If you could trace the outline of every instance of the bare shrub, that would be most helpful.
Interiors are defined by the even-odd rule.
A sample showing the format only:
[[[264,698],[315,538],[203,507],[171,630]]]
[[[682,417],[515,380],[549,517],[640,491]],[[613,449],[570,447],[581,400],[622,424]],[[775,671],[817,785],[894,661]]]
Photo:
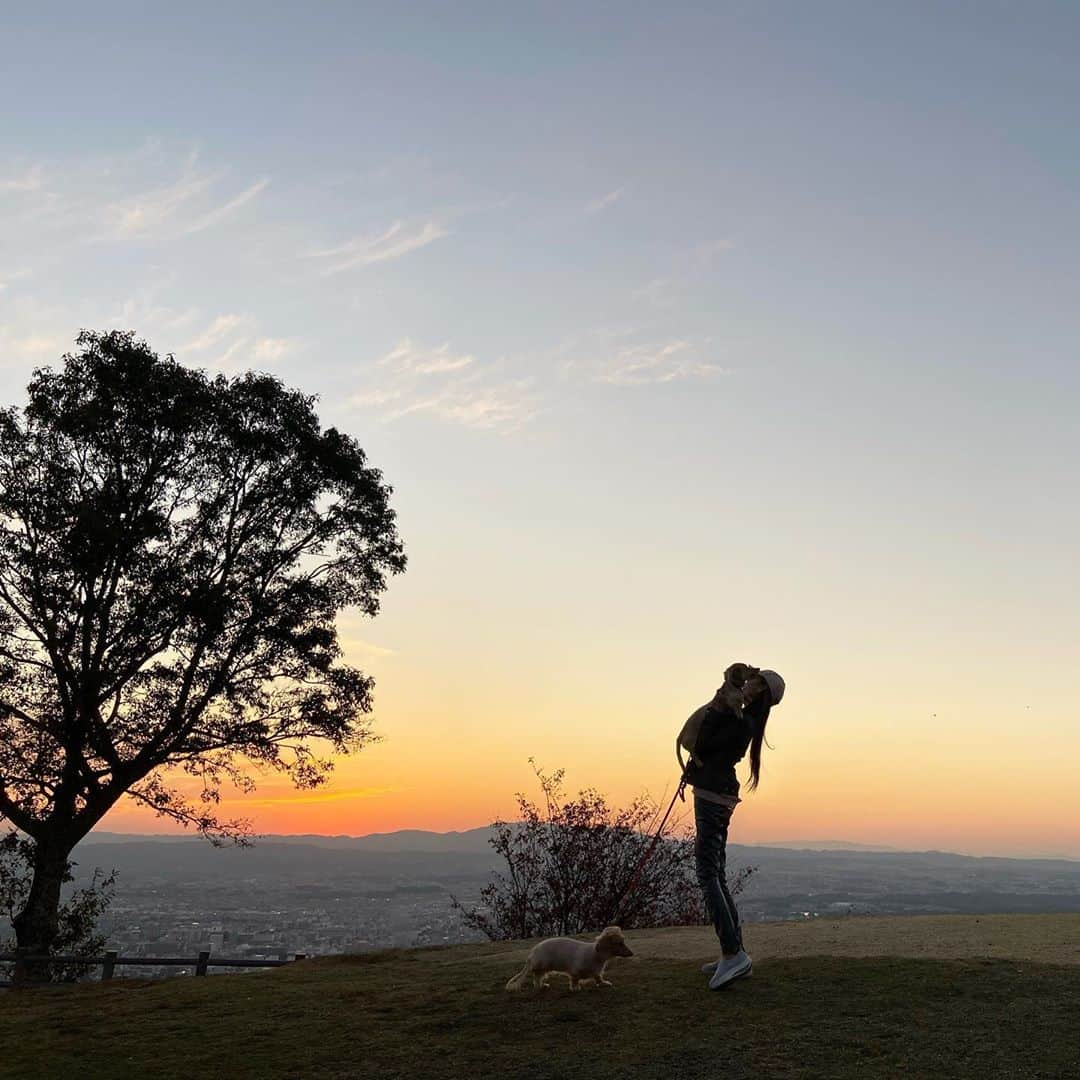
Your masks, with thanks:
[[[547,775],[531,761],[543,800],[537,804],[518,792],[519,821],[495,821],[490,844],[507,865],[482,891],[479,905],[469,910],[454,901],[466,924],[492,940],[583,934],[616,922],[625,929],[704,924],[708,921],[694,869],[693,831],[678,821],[667,822],[649,859],[640,865],[660,823],[663,809],[645,793],[620,810],[610,807],[604,795],[589,787],[568,799],[563,792],[563,769]],[[756,867],[743,867],[728,882],[732,893],[738,893]]]

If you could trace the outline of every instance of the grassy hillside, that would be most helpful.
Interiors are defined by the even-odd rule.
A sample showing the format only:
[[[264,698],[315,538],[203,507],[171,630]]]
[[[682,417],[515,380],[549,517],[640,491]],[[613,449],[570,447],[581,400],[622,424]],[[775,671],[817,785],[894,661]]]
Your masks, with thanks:
[[[1080,1077],[1080,1045],[1075,1036],[1080,1000],[1080,916],[864,920],[747,927],[748,945],[756,957],[754,978],[711,994],[696,964],[713,952],[708,936],[694,929],[639,934],[640,959],[613,965],[613,989],[508,993],[502,987],[525,953],[521,944],[386,953],[309,962],[267,973],[143,983],[135,981],[0,994],[0,1076],[15,1078],[229,1077],[268,1080],[363,1077],[651,1078],[924,1077]]]

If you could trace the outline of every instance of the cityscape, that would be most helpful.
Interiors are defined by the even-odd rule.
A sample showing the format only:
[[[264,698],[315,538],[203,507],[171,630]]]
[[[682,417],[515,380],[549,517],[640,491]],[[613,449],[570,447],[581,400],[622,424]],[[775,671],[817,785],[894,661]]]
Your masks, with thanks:
[[[472,909],[497,865],[482,829],[458,834],[404,833],[370,838],[268,837],[249,848],[216,848],[192,838],[92,836],[77,853],[76,884],[85,884],[95,868],[118,871],[114,899],[99,923],[108,947],[127,957],[193,957],[206,950],[214,957],[275,960],[482,941],[484,937],[464,923],[461,908]],[[731,869],[755,868],[738,900],[744,922],[898,914],[1080,911],[1080,860],[978,858],[939,852],[916,853],[852,850],[840,845],[817,850],[731,845]],[[174,975],[189,969],[142,967],[121,973],[143,977]]]

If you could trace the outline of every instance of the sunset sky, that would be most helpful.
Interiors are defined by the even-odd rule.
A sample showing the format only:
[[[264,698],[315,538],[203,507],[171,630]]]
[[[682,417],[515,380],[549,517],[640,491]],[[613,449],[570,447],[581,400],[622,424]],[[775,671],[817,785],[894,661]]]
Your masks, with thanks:
[[[1076,135],[1078,7],[1063,3],[854,3],[445,5],[237,3],[26,5],[5,12],[0,58],[0,404],[20,403],[32,368],[57,361],[80,328],[133,328],[158,350],[212,370],[264,369],[319,397],[321,418],[355,435],[391,484],[410,563],[375,620],[342,619],[346,655],[375,676],[379,744],[340,764],[330,787],[301,795],[270,779],[225,807],[267,832],[364,833],[402,828],[465,829],[514,812],[514,791],[535,792],[528,758],[621,802],[646,789],[659,799],[676,782],[673,736],[734,659],[778,669],[789,694],[772,716],[760,790],[734,816],[734,842],[835,839],[979,853],[1080,855],[1080,593],[1078,467],[1080,455],[1080,148]],[[102,826],[117,831],[162,831],[162,822],[122,806]]]

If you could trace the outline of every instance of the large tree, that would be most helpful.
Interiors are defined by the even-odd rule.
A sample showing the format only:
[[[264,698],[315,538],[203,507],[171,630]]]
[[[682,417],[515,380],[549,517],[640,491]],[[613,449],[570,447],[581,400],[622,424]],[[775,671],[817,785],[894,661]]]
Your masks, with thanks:
[[[213,377],[158,356],[131,332],[82,333],[59,370],[39,369],[32,377],[25,406],[0,412],[0,815],[33,842],[33,880],[14,925],[19,945],[44,953],[55,941],[60,890],[73,848],[123,796],[215,837],[241,834],[244,822],[219,820],[214,810],[224,781],[249,789],[253,769],[278,770],[303,788],[326,778],[333,754],[356,749],[370,738],[371,678],[342,662],[335,617],[346,607],[374,616],[388,577],[406,565],[386,485],[352,437],[320,426],[312,399],[263,373]]]

